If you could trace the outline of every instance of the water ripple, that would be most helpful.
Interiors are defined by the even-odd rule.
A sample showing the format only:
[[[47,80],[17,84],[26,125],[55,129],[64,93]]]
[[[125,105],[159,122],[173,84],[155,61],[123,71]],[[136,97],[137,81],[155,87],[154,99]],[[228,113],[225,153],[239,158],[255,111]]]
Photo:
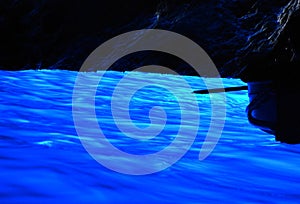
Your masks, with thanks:
[[[250,125],[247,120],[245,110],[248,100],[246,91],[227,93],[227,116],[224,130],[218,144],[210,156],[202,161],[198,161],[198,155],[204,141],[211,115],[210,99],[219,96],[197,95],[201,121],[196,140],[185,156],[172,166],[161,172],[139,177],[119,174],[109,170],[97,163],[83,148],[75,130],[72,117],[72,94],[76,73],[67,71],[24,71],[16,72],[0,71],[0,112],[0,149],[1,169],[0,199],[1,203],[48,203],[52,202],[75,203],[122,203],[127,202],[138,203],[221,203],[229,201],[233,203],[260,203],[264,202],[281,203],[298,203],[300,196],[299,192],[300,170],[299,145],[287,145],[276,142],[273,137]],[[175,139],[180,121],[180,113],[176,99],[167,90],[152,86],[138,92],[131,101],[132,118],[136,125],[144,128],[149,124],[148,111],[153,104],[161,104],[169,116],[166,128],[159,137],[147,142],[136,142],[120,133],[112,120],[109,101],[114,88],[125,73],[109,72],[102,83],[104,89],[97,90],[96,103],[96,111],[109,140],[119,148],[130,153],[145,154],[159,151]],[[136,77],[127,86],[137,86],[141,80],[154,84],[179,87],[177,76],[140,73],[136,73]],[[205,88],[201,79],[196,77],[185,77],[193,89]],[[185,98],[186,90],[182,90],[181,98],[184,102],[184,110],[191,115],[196,113],[189,112],[191,104]],[[224,79],[225,86],[244,85],[241,81],[234,79]],[[96,79],[99,73],[87,73],[86,80]],[[191,121],[185,125],[191,129],[195,124]],[[176,149],[171,149],[170,157],[176,153]],[[81,106],[87,108],[84,100]],[[87,116],[86,120],[92,120]],[[86,131],[95,132],[91,129]]]

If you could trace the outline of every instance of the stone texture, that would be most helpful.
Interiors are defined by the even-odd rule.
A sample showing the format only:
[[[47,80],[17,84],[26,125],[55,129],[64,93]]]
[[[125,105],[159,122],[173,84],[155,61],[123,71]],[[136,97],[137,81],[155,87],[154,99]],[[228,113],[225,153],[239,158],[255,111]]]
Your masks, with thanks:
[[[299,43],[299,33],[294,26],[299,24],[299,16],[296,12],[299,8],[299,0],[278,0],[274,1],[266,0],[212,0],[208,1],[156,0],[142,1],[134,0],[124,1],[72,0],[45,0],[41,1],[33,0],[2,0],[0,4],[0,45],[0,69],[14,70],[31,69],[57,69],[78,70],[83,62],[94,49],[107,40],[119,34],[136,29],[151,28],[165,29],[177,32],[186,36],[198,43],[211,57],[220,71],[222,77],[241,78],[246,81],[253,80],[260,80],[273,77],[274,69],[282,64],[291,62],[298,63]],[[144,52],[128,56],[114,64],[110,69],[122,71],[129,70],[148,64],[158,64],[170,67],[182,74],[191,75],[197,74],[191,68],[181,60],[165,54],[150,52]]]

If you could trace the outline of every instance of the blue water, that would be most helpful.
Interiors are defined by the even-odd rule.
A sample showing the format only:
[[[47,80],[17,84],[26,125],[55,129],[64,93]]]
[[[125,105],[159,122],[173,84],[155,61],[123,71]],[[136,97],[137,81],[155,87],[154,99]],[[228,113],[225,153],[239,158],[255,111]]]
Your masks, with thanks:
[[[273,136],[265,133],[249,124],[246,117],[245,110],[248,100],[247,91],[231,92],[226,93],[226,120],[222,134],[215,148],[207,158],[201,161],[198,157],[209,125],[211,113],[211,100],[219,96],[197,95],[196,97],[200,112],[200,124],[196,139],[189,150],[178,162],[166,169],[152,174],[136,176],[119,173],[105,167],[97,162],[84,148],[74,126],[72,111],[72,95],[77,73],[66,71],[38,71],[0,72],[0,139],[0,155],[1,161],[0,172],[0,203],[131,203],[293,203],[299,203],[300,197],[299,187],[300,171],[299,145],[289,145],[276,142]],[[147,142],[137,142],[121,133],[112,119],[110,98],[119,80],[127,73],[115,72],[108,72],[96,91],[96,111],[100,126],[112,144],[129,153],[142,155],[154,153],[163,149],[175,139],[181,116],[177,100],[183,100],[191,91],[182,88],[178,81],[178,76],[143,73],[134,73],[120,93],[125,95],[132,88],[137,87],[141,83],[147,81],[151,85],[138,91],[133,97],[130,103],[131,118],[134,124],[141,128],[147,128],[150,123],[148,113],[152,106],[159,105],[166,110],[167,120],[165,128],[157,138]],[[184,77],[193,90],[205,88],[201,78],[193,77]],[[224,86],[245,85],[242,81],[235,79],[223,79]],[[182,95],[176,98],[166,89],[170,87],[178,87]],[[86,77],[87,85],[98,77],[100,73],[88,73]],[[191,110],[189,102],[185,100],[183,111]],[[195,123],[191,120],[188,128],[195,128]],[[166,88],[154,86],[156,84],[164,84]],[[117,103],[123,104],[121,95]],[[89,107],[89,101],[81,101]],[[89,128],[89,132],[98,131]]]

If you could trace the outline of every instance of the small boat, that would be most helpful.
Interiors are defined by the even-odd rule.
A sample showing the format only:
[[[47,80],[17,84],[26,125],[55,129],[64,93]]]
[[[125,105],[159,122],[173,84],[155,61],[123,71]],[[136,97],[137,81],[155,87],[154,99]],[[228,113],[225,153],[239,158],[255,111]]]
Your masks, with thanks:
[[[260,81],[258,82],[248,82],[248,88],[249,104],[246,110],[249,122],[253,125],[270,134],[274,134],[274,136],[276,132],[277,112],[277,103],[275,90],[272,81]]]
[[[253,125],[259,128],[265,132],[275,135],[276,140],[284,143],[293,144],[300,144],[300,99],[299,86],[295,80],[290,79],[290,80],[285,79],[281,81],[268,81],[248,82],[248,88],[249,104],[246,110],[249,122]]]

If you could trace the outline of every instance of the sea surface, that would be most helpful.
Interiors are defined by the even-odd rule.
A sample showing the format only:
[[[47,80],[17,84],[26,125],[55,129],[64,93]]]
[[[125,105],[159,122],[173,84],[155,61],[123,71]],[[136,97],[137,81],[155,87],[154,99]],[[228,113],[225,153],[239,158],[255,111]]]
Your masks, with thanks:
[[[221,93],[194,95],[192,91],[206,88],[202,78],[151,73],[132,72],[125,85],[113,96],[114,91],[119,85],[120,80],[129,74],[127,72],[85,73],[81,73],[86,82],[86,90],[92,89],[91,85],[102,75],[102,79],[96,87],[94,101],[84,99],[84,88],[80,96],[73,93],[78,72],[55,70],[37,71],[30,70],[13,72],[0,70],[0,204],[27,203],[31,204],[44,203],[232,203],[300,203],[300,146],[279,143],[270,135],[249,124],[245,112],[248,101],[247,91],[227,92],[224,106],[226,113],[224,127],[217,144],[210,154],[204,160],[199,160],[199,154],[210,126],[212,114],[211,101],[217,101]],[[115,171],[98,162],[86,149],[82,143],[90,140],[77,134],[83,131],[99,134],[99,127],[110,142],[121,151],[136,155],[154,154],[168,147],[177,136],[183,114],[190,116],[191,120],[184,124],[190,130],[197,130],[195,139],[188,151],[172,165],[159,171],[143,175],[133,175]],[[149,126],[163,124],[159,121],[160,115],[150,111],[156,105],[165,110],[166,121],[163,129],[155,139],[136,141],[119,130],[118,123],[128,128],[133,124],[138,128],[145,129]],[[82,109],[82,120],[90,118],[85,113],[85,107],[94,107],[99,126],[95,128],[87,126],[77,127],[74,123],[74,100]],[[241,80],[227,78],[222,80],[225,87],[245,85]],[[128,112],[131,120],[114,120],[115,115]],[[112,153],[109,157],[106,151],[99,158],[109,160],[113,163],[118,160]],[[138,90],[129,98],[128,107],[123,106],[128,98],[128,94],[134,89]],[[190,90],[179,81],[183,79],[189,84]],[[118,105],[116,114],[112,114],[113,105]],[[174,96],[169,90],[178,90],[178,96]],[[120,169],[131,169],[121,163]],[[200,117],[199,124],[191,118]],[[195,97],[195,102],[188,101],[189,97]],[[117,97],[116,102],[111,102],[113,97]],[[173,148],[171,156],[177,152]],[[181,136],[189,137],[188,130],[186,134]],[[150,85],[143,87],[146,82]],[[147,169],[147,164],[142,168]],[[118,163],[114,164],[118,169]]]

